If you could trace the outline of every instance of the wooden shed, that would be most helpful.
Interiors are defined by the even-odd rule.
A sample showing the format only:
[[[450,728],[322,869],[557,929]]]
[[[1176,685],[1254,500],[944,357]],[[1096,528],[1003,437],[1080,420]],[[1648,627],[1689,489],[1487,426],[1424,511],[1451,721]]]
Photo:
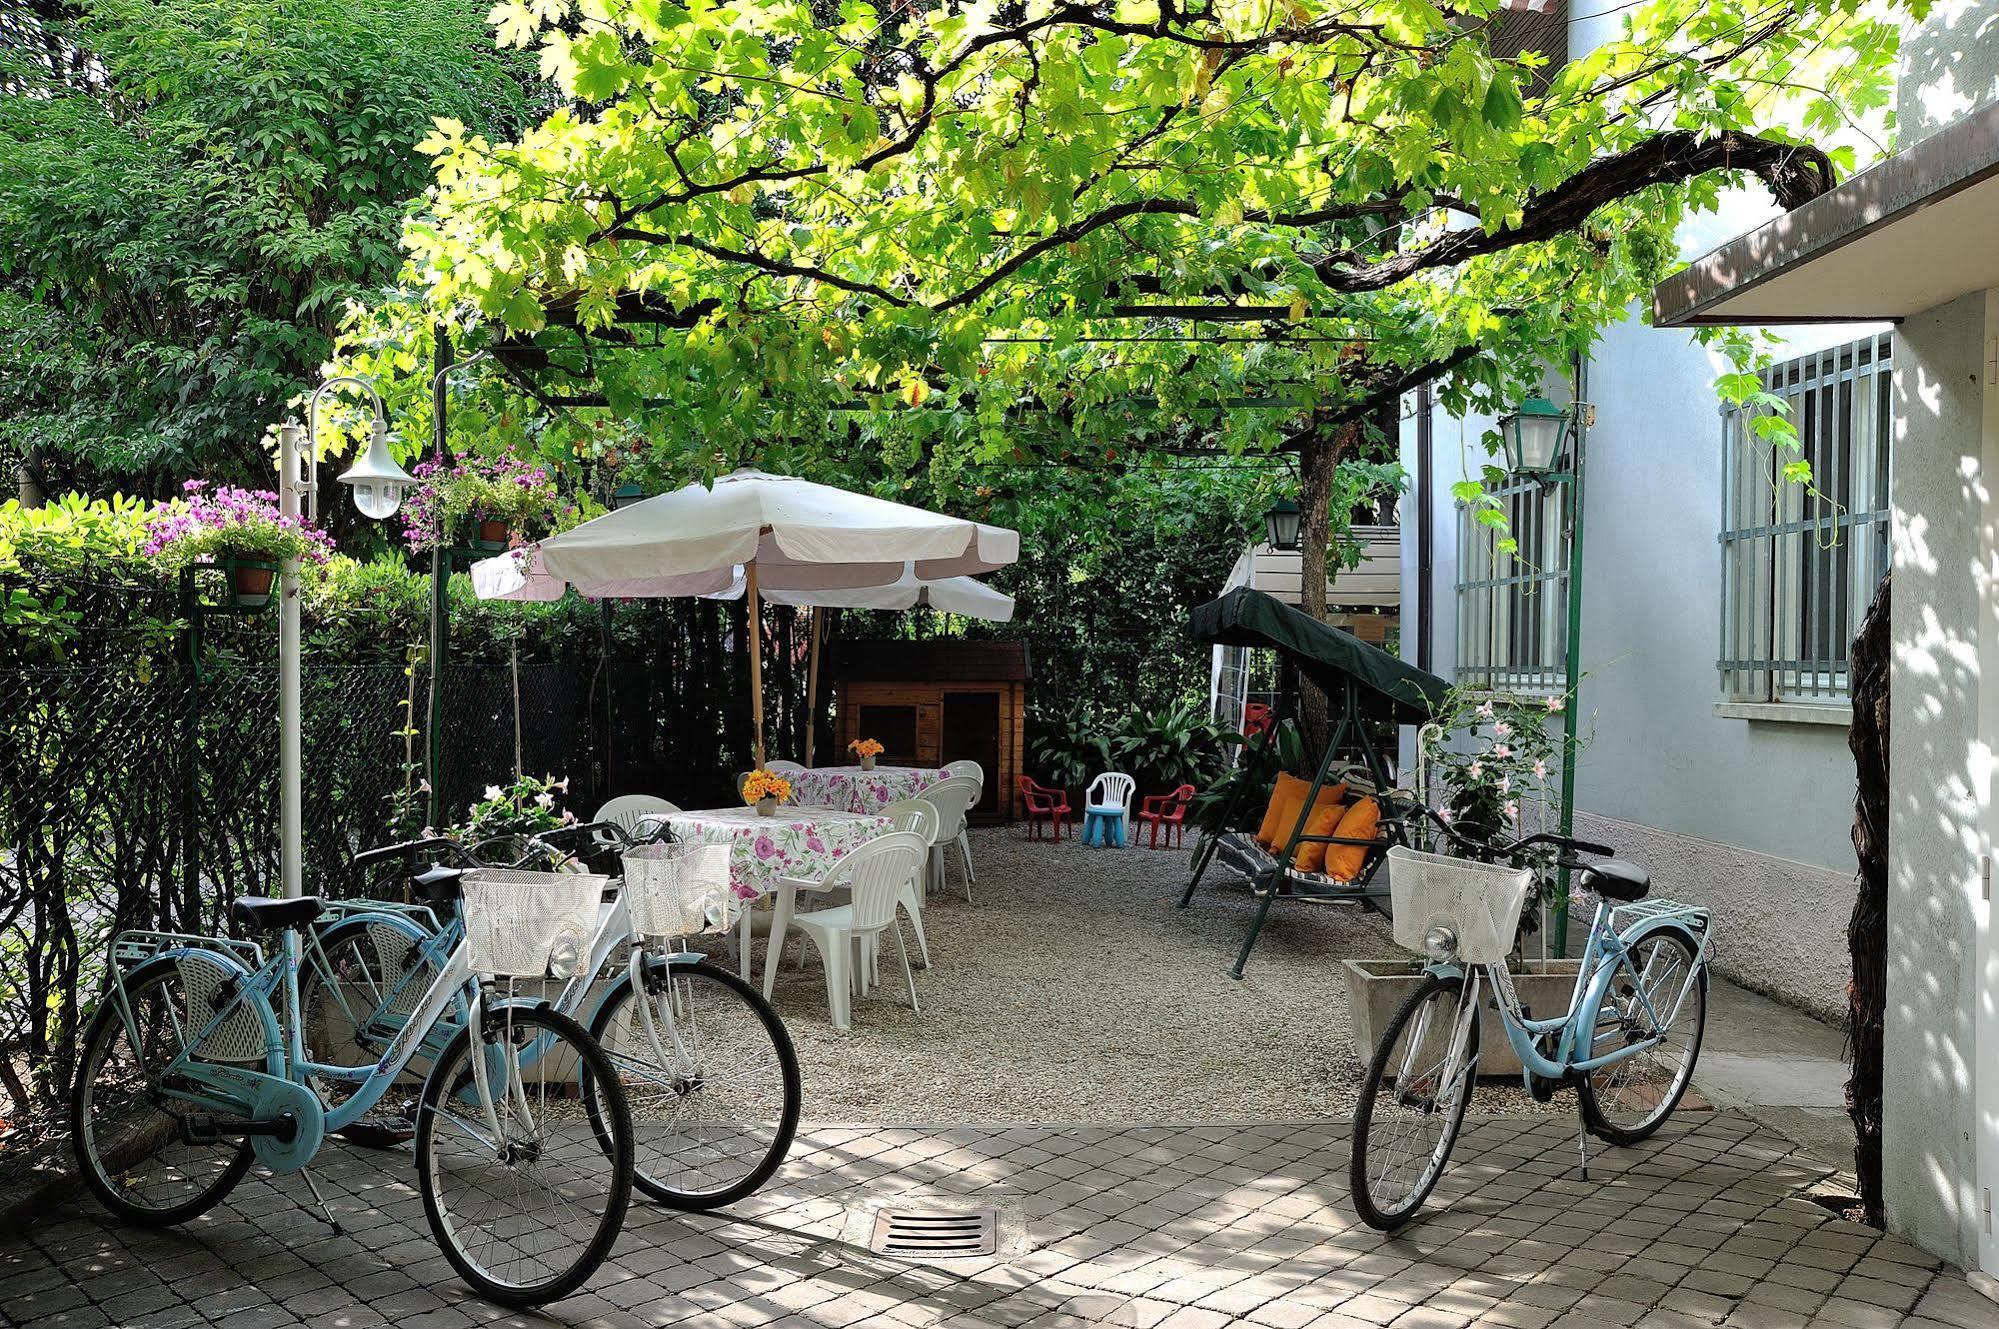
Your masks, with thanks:
[[[837,708],[837,746],[842,754],[852,740],[869,736],[884,744],[883,764],[937,766],[960,759],[976,760],[988,775],[983,796],[971,815],[982,822],[1012,821],[1016,815],[1017,779],[1024,767],[1024,717],[1029,661],[1026,643],[944,639],[924,642],[863,640],[835,643],[830,655]]]

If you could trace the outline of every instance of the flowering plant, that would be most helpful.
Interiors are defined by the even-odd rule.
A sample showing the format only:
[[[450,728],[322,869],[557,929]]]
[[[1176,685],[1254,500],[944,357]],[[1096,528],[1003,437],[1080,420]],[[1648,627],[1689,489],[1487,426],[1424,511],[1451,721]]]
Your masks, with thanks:
[[[849,742],[848,749],[857,756],[862,758],[877,757],[885,751],[883,744],[871,738],[862,738]]]
[[[1478,845],[1517,836],[1524,803],[1552,804],[1564,757],[1564,737],[1558,720],[1569,700],[1561,694],[1540,699],[1498,697],[1461,687],[1451,689],[1432,722],[1443,731],[1443,739],[1426,748],[1425,760],[1442,775],[1446,805],[1438,813],[1465,840]]]
[[[792,786],[787,779],[763,768],[752,771],[745,779],[741,791],[745,805],[753,805],[767,798],[773,798],[780,803],[789,801],[792,795]]]
[[[441,531],[447,542],[454,527],[469,518],[504,521],[515,528],[517,540],[522,527],[549,527],[574,509],[560,497],[550,473],[543,467],[511,457],[495,459],[471,457],[446,466],[432,459],[419,464],[412,473],[419,484],[404,508],[404,542],[414,552],[433,547]]]
[[[146,517],[143,555],[173,570],[221,554],[278,562],[296,558],[322,563],[334,549],[328,534],[308,526],[301,517],[281,514],[275,492],[222,486],[211,489],[204,480],[188,480],[183,489],[183,496],[157,505]]]
[[[575,813],[557,807],[557,795],[568,794],[568,778],[522,776],[508,786],[488,785],[482,799],[471,804],[466,819],[443,831],[444,836],[471,846],[503,835],[533,835],[576,823]]]

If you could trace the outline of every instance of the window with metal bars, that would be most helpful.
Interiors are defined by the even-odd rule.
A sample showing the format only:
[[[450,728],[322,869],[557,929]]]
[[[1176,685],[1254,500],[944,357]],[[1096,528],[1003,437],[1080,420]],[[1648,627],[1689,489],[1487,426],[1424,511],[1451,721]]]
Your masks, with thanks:
[[[1570,486],[1522,480],[1510,484],[1495,494],[1507,521],[1504,530],[1480,522],[1472,506],[1461,504],[1458,512],[1457,681],[1496,692],[1542,694],[1560,691],[1565,678],[1567,584],[1568,570],[1565,525]],[[1499,547],[1509,535],[1518,545],[1511,553]]]
[[[1889,563],[1889,503],[1892,335],[1884,333],[1787,361],[1763,372],[1764,389],[1788,402],[1801,447],[1795,454],[1756,437],[1753,408],[1727,411],[1723,415],[1722,580],[1719,668],[1722,692],[1729,701],[1841,704],[1847,700],[1850,639]],[[1810,483],[1784,479],[1782,469],[1792,459],[1810,463]]]

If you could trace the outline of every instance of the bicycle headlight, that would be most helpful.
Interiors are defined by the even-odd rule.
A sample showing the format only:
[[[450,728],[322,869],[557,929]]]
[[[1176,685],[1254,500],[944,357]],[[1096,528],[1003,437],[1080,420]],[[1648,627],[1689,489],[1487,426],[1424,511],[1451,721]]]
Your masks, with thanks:
[[[548,972],[553,978],[566,980],[575,974],[580,956],[580,948],[576,938],[566,931],[557,939],[551,951],[548,963]]]
[[[1428,958],[1433,962],[1444,963],[1451,961],[1457,953],[1458,940],[1454,931],[1447,927],[1439,925],[1429,928],[1424,937],[1424,950]]]

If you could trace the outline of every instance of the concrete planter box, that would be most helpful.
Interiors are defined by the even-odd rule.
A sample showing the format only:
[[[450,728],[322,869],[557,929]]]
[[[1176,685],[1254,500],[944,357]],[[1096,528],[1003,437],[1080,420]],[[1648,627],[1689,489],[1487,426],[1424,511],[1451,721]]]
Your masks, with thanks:
[[[1363,1066],[1371,1062],[1379,1035],[1424,976],[1414,960],[1347,960],[1343,962],[1355,1050]],[[1581,960],[1524,960],[1513,974],[1519,998],[1539,1017],[1554,1017],[1567,1008]],[[1519,1076],[1522,1068],[1486,992],[1480,1031],[1480,1078]]]

